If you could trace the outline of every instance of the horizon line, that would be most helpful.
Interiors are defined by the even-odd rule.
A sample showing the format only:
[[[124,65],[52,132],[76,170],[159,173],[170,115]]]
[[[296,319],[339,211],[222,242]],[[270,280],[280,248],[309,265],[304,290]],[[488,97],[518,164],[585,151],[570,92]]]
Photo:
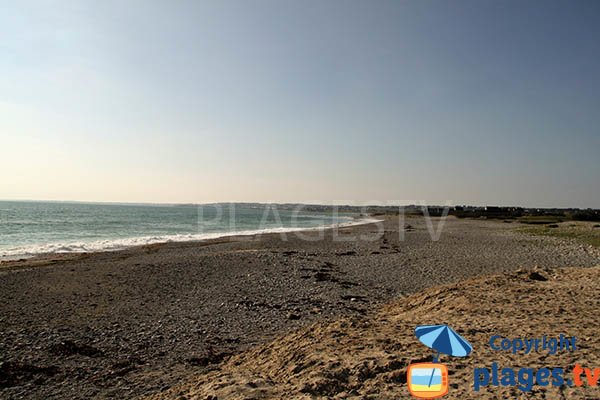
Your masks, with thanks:
[[[535,209],[587,210],[600,210],[600,208],[588,207],[529,206],[519,205],[500,205],[499,203],[483,204],[469,203],[437,204],[418,204],[412,199],[413,203],[401,204],[384,204],[366,203],[360,204],[338,203],[334,201],[327,203],[301,202],[251,201],[222,201],[201,203],[191,202],[149,202],[127,201],[104,201],[82,200],[62,200],[40,199],[6,199],[0,198],[0,202],[21,202],[44,203],[60,203],[122,205],[128,205],[133,206],[138,205],[145,206],[203,206],[221,204],[250,204],[273,205],[292,205],[315,206],[324,206],[331,207],[335,206],[360,207],[450,207],[495,207],[512,208]]]

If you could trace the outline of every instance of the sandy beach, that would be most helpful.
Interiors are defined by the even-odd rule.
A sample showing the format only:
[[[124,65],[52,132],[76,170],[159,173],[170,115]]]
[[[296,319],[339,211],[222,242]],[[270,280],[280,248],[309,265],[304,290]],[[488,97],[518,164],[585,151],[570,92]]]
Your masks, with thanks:
[[[600,255],[595,247],[553,237],[533,236],[517,232],[516,224],[499,221],[448,218],[439,241],[432,241],[423,218],[409,218],[400,226],[396,217],[385,217],[383,236],[374,224],[342,228],[336,241],[328,230],[323,240],[310,241],[289,233],[285,239],[277,234],[147,246],[112,252],[66,256],[56,256],[0,264],[0,398],[129,398],[158,395],[169,398],[216,395],[220,398],[264,398],[320,396],[374,396],[384,387],[392,393],[405,393],[401,376],[383,386],[376,385],[378,377],[356,386],[352,378],[330,390],[316,381],[274,374],[260,368],[291,368],[292,361],[282,359],[280,365],[265,353],[285,344],[290,352],[306,332],[317,332],[303,349],[305,358],[314,357],[320,333],[329,335],[332,327],[355,323],[367,330],[372,321],[393,321],[395,328],[388,327],[390,337],[397,327],[399,344],[378,362],[391,362],[393,356],[401,359],[396,371],[406,367],[407,360],[430,355],[423,349],[409,351],[406,333],[414,324],[432,322],[421,319],[432,300],[441,305],[430,318],[445,316],[465,332],[470,315],[481,315],[483,306],[513,301],[510,290],[538,298],[550,308],[560,306],[551,302],[574,288],[561,286],[578,272],[545,272],[554,286],[537,286],[525,271],[537,268],[549,271],[563,267],[591,267],[600,264]],[[505,325],[488,317],[472,335],[476,346],[492,328],[507,332],[518,327]],[[241,378],[238,370],[258,356],[263,358]],[[432,291],[421,292],[434,286],[453,284],[474,278],[480,278],[465,285],[451,286]],[[496,284],[498,299],[477,305]],[[361,363],[373,355],[358,354],[347,363]],[[273,382],[251,382],[268,372]],[[215,377],[223,378],[223,387],[210,386]],[[504,277],[487,280],[479,277],[505,273]],[[448,306],[460,289],[458,306]],[[307,368],[306,373],[323,373],[324,368]],[[520,329],[528,329],[525,309]],[[598,296],[595,285],[590,295]]]

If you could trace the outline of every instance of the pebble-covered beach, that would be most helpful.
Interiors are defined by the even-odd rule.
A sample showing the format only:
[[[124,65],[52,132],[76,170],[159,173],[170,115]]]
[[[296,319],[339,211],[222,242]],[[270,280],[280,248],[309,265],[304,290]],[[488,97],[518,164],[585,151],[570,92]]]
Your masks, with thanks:
[[[192,375],[213,369],[232,355],[314,322],[332,320],[342,316],[365,316],[382,304],[436,285],[458,282],[467,278],[526,268],[585,267],[600,264],[600,256],[595,248],[550,237],[528,236],[514,231],[516,223],[448,218],[438,241],[432,241],[423,218],[408,218],[402,223],[392,216],[384,218],[384,234],[376,223],[344,228],[335,237],[329,230],[321,240],[306,240],[288,232],[285,238],[276,234],[195,242],[154,245],[113,252],[78,255],[58,255],[0,264],[0,398],[128,398],[166,391]],[[320,232],[303,233],[314,239]]]

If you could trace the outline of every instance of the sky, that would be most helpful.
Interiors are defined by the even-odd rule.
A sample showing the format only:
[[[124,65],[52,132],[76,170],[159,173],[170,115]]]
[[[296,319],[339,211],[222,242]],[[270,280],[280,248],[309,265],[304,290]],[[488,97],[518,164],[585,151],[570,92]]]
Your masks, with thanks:
[[[364,1],[346,0],[142,1],[3,1],[0,16],[0,199],[15,199],[189,203],[232,201],[264,202],[481,204],[544,207],[600,207],[600,1]]]

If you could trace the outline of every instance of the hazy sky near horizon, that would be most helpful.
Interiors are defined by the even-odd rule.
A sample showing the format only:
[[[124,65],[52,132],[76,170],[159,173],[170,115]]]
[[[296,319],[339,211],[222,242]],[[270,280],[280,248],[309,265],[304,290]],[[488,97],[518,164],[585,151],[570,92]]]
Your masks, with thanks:
[[[594,1],[279,1],[3,1],[0,17],[0,199],[34,199],[156,202],[271,201],[286,202],[419,201],[433,203],[600,207],[600,2]]]

